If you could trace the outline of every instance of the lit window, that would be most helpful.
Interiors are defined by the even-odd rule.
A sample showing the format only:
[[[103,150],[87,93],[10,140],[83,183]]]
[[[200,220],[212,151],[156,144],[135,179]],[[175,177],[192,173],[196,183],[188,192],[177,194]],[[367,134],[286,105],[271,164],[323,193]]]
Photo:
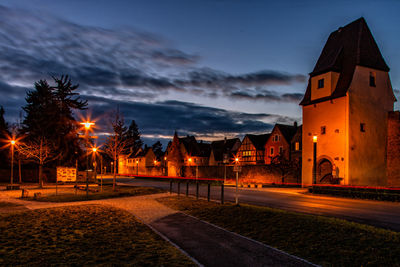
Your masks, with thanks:
[[[376,87],[376,74],[374,72],[370,72],[369,81],[369,85],[372,87]]]
[[[270,155],[273,156],[274,154],[274,149],[272,146],[270,149]]]
[[[323,88],[324,88],[324,79],[319,79],[318,82],[318,89]]]
[[[321,126],[321,135],[325,134],[326,132],[326,126]]]
[[[366,123],[360,123],[360,130],[361,132],[365,132],[366,130],[366,128],[364,127],[366,127],[365,124]]]
[[[295,142],[295,150],[297,151],[301,148],[299,146],[299,142]]]

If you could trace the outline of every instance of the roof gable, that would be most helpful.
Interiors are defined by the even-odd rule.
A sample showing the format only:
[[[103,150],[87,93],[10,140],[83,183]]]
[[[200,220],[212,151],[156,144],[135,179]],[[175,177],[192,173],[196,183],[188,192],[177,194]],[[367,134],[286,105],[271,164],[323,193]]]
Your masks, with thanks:
[[[390,70],[382,56],[378,47],[370,31],[364,18],[361,18],[331,33],[312,72],[310,74],[310,78],[320,74],[332,71],[340,73],[339,79],[335,88],[331,96],[311,101],[311,92],[310,79],[309,81],[305,95],[300,105],[307,105],[345,96],[352,80],[354,72],[356,66],[362,66],[384,71],[388,72]]]
[[[245,136],[251,141],[251,142],[257,150],[263,150],[266,143],[270,135],[271,134],[253,135],[249,134]]]

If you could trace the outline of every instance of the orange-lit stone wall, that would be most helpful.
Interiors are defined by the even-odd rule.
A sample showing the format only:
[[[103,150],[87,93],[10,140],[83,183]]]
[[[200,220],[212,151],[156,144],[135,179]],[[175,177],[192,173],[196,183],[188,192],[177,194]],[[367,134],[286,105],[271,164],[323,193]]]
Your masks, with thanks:
[[[303,106],[303,121],[302,144],[302,182],[304,187],[312,184],[313,158],[313,136],[317,135],[317,162],[326,159],[336,166],[339,171],[338,176],[344,179],[340,183],[347,184],[346,178],[348,153],[347,148],[347,142],[348,138],[347,134],[348,120],[347,122],[348,97],[341,97],[331,101],[327,101],[311,105]],[[323,135],[320,128],[325,126],[325,132]]]
[[[387,182],[386,173],[386,153],[387,135],[387,122],[388,112],[393,110],[394,98],[388,73],[364,67],[357,66],[353,78],[352,82],[348,91],[349,101],[349,173],[348,185],[386,186]],[[372,71],[376,76],[376,86],[369,86],[369,78]],[[365,133],[360,130],[360,123],[365,123]]]
[[[387,158],[387,180],[388,178],[387,186],[392,187],[400,187],[400,111],[394,112],[389,113],[388,125]]]

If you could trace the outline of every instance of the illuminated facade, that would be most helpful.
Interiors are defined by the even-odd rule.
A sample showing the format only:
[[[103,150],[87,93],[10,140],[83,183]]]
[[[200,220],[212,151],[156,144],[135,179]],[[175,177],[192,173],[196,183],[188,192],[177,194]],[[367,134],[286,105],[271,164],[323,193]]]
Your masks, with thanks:
[[[240,146],[236,155],[239,159],[241,164],[245,165],[258,164],[264,164],[264,147],[270,135],[271,134],[255,135],[248,134],[244,138]]]
[[[293,125],[276,124],[273,129],[268,140],[265,145],[265,156],[264,158],[265,164],[271,164],[271,162],[274,158],[282,156],[287,160],[291,160],[291,151],[290,147],[292,138],[293,138],[297,131],[297,124]]]
[[[348,185],[359,185],[382,186],[387,185],[387,125],[389,112],[393,110],[393,105],[396,100],[394,96],[388,72],[389,68],[386,64],[372,35],[364,19],[361,18],[331,33],[313,70],[310,74],[308,86],[301,104],[303,109],[302,156],[302,179],[303,185],[311,185],[313,180],[313,136],[317,136],[316,177],[316,183],[338,183]]]

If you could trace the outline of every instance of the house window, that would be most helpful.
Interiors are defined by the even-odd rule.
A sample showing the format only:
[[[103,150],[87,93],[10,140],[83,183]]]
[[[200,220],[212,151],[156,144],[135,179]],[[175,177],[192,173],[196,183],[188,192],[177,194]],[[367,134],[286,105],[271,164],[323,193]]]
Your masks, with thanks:
[[[279,153],[282,154],[283,152],[283,147],[281,145],[279,148]]]
[[[376,87],[376,74],[374,72],[370,72],[369,81],[369,85],[372,87]]]
[[[298,151],[300,147],[299,146],[299,142],[295,142],[295,150]]]
[[[365,132],[366,130],[366,128],[364,127],[366,127],[365,124],[366,123],[360,123],[360,132]]]
[[[326,132],[326,126],[321,126],[321,135],[325,134]]]
[[[318,89],[323,88],[324,88],[324,79],[319,79],[318,82]]]
[[[272,146],[270,149],[270,155],[273,156],[274,154],[274,149]]]
[[[280,139],[280,135],[275,135],[273,141],[277,142],[280,141],[281,137]]]

